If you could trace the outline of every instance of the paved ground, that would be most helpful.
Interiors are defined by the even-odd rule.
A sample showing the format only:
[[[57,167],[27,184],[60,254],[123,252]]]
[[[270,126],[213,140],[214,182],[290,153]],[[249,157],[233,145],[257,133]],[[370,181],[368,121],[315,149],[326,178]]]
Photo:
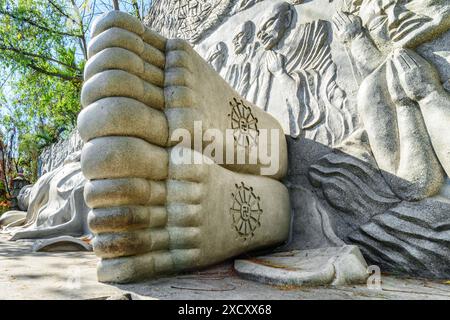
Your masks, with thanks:
[[[450,285],[440,282],[415,279],[407,279],[388,276],[383,276],[382,290],[370,290],[364,285],[335,288],[281,288],[259,284],[241,279],[233,273],[231,262],[198,273],[181,275],[132,285],[121,285],[115,286],[98,283],[96,279],[95,268],[97,258],[91,253],[31,253],[29,243],[8,242],[6,236],[0,234],[0,299],[100,299],[130,292],[134,298],[149,299],[274,299],[431,299],[445,299],[450,300]]]

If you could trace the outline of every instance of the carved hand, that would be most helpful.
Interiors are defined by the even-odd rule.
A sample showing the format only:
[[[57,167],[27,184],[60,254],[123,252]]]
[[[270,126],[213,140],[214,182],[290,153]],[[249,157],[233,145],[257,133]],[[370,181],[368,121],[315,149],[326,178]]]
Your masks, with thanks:
[[[416,101],[419,101],[428,96],[432,93],[439,90],[442,86],[435,68],[424,59],[416,53],[410,50],[404,49],[397,49],[393,55],[393,61],[398,72],[400,82],[408,97]]]
[[[273,51],[267,51],[266,60],[267,58],[267,65],[268,69],[271,73],[275,75],[284,73],[285,67],[285,61],[284,56],[280,54]]]
[[[350,42],[362,33],[363,29],[361,19],[357,16],[338,11],[333,18],[333,23],[335,32],[341,42],[346,43]]]
[[[394,65],[394,63],[392,60],[388,60],[387,65],[387,80],[388,88],[391,98],[392,102],[398,107],[403,106],[411,106],[415,104],[408,96],[400,83],[398,76],[398,72]]]

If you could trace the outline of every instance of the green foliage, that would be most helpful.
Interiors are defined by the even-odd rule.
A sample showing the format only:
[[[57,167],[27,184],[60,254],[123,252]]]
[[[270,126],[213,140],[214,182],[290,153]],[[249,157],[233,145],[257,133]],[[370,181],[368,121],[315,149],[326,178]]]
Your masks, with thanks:
[[[77,42],[83,35],[82,25],[67,23],[68,18],[63,15],[57,8],[64,8],[58,0],[0,0],[0,49],[2,53],[2,64],[7,67],[14,68],[19,72],[24,73],[37,72],[49,76],[57,77],[63,80],[78,82],[82,81],[81,70],[75,58]],[[55,3],[54,7],[48,3]]]
[[[87,58],[87,44],[89,40],[89,29],[96,15],[112,9],[112,0],[0,0],[0,194],[9,194],[8,185],[21,169],[29,181],[34,182],[37,178],[37,159],[43,148],[53,143],[76,127],[77,116],[80,110],[80,95],[82,84],[82,74]],[[120,9],[142,19],[153,1],[147,0],[136,0],[124,1],[120,0]]]
[[[77,10],[70,1],[60,0],[0,0],[0,72],[2,76],[0,80],[0,138],[6,149],[12,148],[10,155],[16,159],[5,159],[18,165],[1,169],[11,176],[5,178],[5,185],[17,174],[14,169],[22,168],[30,181],[36,180],[37,159],[42,148],[56,141],[62,132],[75,128],[77,115],[80,110],[79,98],[82,82],[82,72],[86,59],[86,39],[87,29],[79,15],[74,14]]]

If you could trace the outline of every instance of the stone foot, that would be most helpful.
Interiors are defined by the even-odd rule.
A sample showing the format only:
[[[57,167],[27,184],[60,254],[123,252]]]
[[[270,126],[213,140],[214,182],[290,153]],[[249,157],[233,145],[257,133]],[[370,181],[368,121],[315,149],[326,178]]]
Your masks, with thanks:
[[[282,243],[288,237],[290,217],[288,193],[285,187],[273,178],[282,179],[287,169],[286,143],[281,128],[274,118],[243,100],[192,49],[185,41],[167,40],[147,29],[137,20],[126,14],[116,11],[102,16],[94,25],[82,95],[83,110],[78,118],[78,127],[85,144],[81,158],[83,174],[89,180],[85,187],[85,201],[92,210],[89,216],[89,226],[96,235],[93,244],[95,253],[102,259],[98,268],[98,279],[103,282],[125,282],[207,266],[248,251]],[[236,152],[238,143],[250,151],[250,144],[264,145],[275,155],[279,165],[269,177],[259,177],[263,162],[259,157],[256,164],[226,164],[232,171],[213,163],[211,159],[191,150],[191,144],[186,148],[178,147],[170,138],[177,129],[185,129],[190,135],[194,135],[195,121],[201,121],[203,129],[233,130],[232,151]],[[201,159],[200,164],[178,163],[176,155],[183,153]],[[262,129],[278,130],[279,136],[274,140],[257,139]],[[228,139],[219,146],[227,150]]]

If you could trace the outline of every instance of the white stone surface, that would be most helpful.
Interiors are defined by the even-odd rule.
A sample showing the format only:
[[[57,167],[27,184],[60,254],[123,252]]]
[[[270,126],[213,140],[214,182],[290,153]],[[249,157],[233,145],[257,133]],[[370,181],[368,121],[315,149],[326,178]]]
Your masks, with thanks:
[[[67,139],[63,139],[45,148],[41,153],[38,160],[38,164],[39,168],[38,175],[41,176],[62,166],[66,157],[73,153],[80,151],[82,147],[83,143],[81,138],[76,130],[74,130]]]
[[[239,259],[235,261],[234,266],[239,275],[245,278],[268,284],[276,285],[297,286],[320,286],[328,285],[337,286],[366,283],[368,276],[367,265],[357,246],[344,246],[342,247],[333,247],[300,251],[290,251],[261,256],[244,260]]]
[[[169,15],[174,3],[160,0],[148,19],[148,24],[164,35],[173,36],[171,26],[196,21],[195,38],[188,31],[176,34],[192,42],[197,50],[242,95],[276,117],[288,135],[290,176],[285,180],[291,191],[291,199],[294,209],[294,232],[289,249],[306,249],[332,246],[340,242],[357,244],[368,259],[387,270],[430,277],[449,278],[450,243],[447,196],[449,168],[450,88],[450,6],[448,1],[438,0],[377,1],[327,0],[297,1],[270,0],[260,1],[213,1],[206,7],[196,0],[185,0]]]
[[[84,251],[92,251],[92,247],[90,243],[90,239],[88,238],[82,239],[63,235],[63,236],[46,239],[41,239],[34,242],[32,249],[35,252],[61,252]]]

